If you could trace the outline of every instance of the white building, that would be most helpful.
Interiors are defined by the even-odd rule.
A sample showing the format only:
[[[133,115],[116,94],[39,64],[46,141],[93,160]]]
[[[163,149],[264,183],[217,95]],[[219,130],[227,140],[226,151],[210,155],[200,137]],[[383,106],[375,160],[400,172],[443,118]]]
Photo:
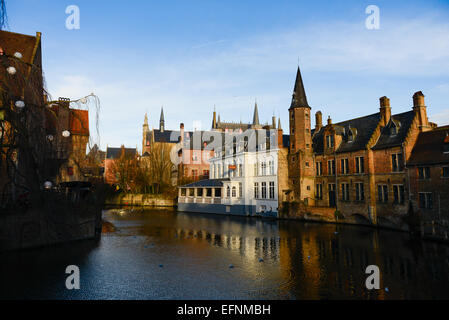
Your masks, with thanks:
[[[214,157],[210,159],[210,179],[200,181],[179,187],[178,210],[186,211],[244,215],[255,215],[277,217],[281,191],[287,188],[287,164],[288,136],[282,136],[282,129],[274,130],[254,130],[250,129],[240,134],[232,134],[226,135],[226,141],[222,143],[220,148],[216,148]]]

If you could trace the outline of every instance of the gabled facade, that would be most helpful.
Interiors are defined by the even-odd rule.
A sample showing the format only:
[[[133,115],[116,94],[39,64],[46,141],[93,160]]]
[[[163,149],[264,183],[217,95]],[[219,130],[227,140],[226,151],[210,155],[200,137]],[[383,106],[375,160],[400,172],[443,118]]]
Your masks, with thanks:
[[[392,116],[390,102],[387,97],[380,98],[380,108],[378,113],[333,124],[330,116],[324,126],[322,122],[322,112],[315,112],[315,128],[311,130],[311,108],[308,104],[299,68],[298,69],[292,101],[289,111],[290,122],[289,179],[293,197],[289,201],[299,201],[309,206],[334,208],[349,220],[366,222],[376,224],[380,221],[384,225],[400,223],[400,218],[408,213],[409,205],[409,194],[408,179],[405,169],[405,163],[409,159],[419,133],[435,129],[436,125],[428,121],[423,92],[416,92],[413,96],[413,106],[411,111]]]
[[[220,148],[216,149],[214,157],[210,159],[210,179],[182,186],[179,189],[178,207],[180,211],[206,212],[213,213],[255,216],[277,217],[283,192],[288,189],[287,164],[287,156],[288,150],[283,146],[284,138],[281,130],[255,130],[251,129],[240,134],[228,135],[228,141]],[[247,147],[252,144],[255,148]]]
[[[426,235],[436,236],[440,238],[449,239],[449,233],[448,231],[449,227],[449,125],[443,127],[439,127],[433,130],[420,133],[414,148],[410,157],[406,164],[410,181],[410,188],[411,192],[410,197],[413,205],[413,209],[418,215],[421,222],[422,232]]]

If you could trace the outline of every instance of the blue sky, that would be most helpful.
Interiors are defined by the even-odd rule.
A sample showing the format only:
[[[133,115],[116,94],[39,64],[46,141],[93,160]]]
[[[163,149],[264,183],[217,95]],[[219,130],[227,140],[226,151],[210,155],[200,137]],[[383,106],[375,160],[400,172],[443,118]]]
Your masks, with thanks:
[[[311,3],[296,1],[160,1],[8,0],[9,31],[30,34],[43,32],[43,60],[47,86],[54,99],[60,96],[76,99],[93,92],[101,98],[100,130],[102,147],[124,145],[140,147],[144,114],[148,111],[150,126],[157,127],[162,104],[167,128],[176,129],[182,121],[190,131],[195,123],[203,129],[210,129],[214,104],[222,120],[249,122],[252,118],[254,102],[257,97],[261,121],[270,121],[272,115],[280,116],[284,129],[288,126],[288,110],[295,78],[298,56],[309,103],[313,112],[321,110],[325,119],[329,114],[335,122],[377,112],[379,97],[387,95],[391,100],[393,114],[411,110],[413,93],[421,89],[425,95],[430,120],[442,125],[449,123],[449,1],[315,1]],[[372,3],[380,8],[380,30],[365,29],[365,8]],[[81,17],[79,30],[66,30],[67,5],[78,5]]]

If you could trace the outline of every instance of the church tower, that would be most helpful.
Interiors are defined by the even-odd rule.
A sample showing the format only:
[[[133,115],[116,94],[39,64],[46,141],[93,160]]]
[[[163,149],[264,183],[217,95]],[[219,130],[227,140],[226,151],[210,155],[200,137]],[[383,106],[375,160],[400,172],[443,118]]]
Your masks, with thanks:
[[[314,166],[311,131],[311,121],[310,116],[311,112],[311,108],[308,104],[299,66],[298,66],[295,84],[292,97],[292,101],[289,110],[290,145],[289,156],[289,177],[294,194],[295,200],[305,201],[309,205],[313,204],[314,194]]]
[[[149,130],[148,117],[146,112],[143,127],[143,131],[142,148],[142,155],[145,153],[147,145],[148,145],[147,141]]]
[[[161,112],[160,119],[159,128],[160,132],[164,132],[165,128],[165,124],[164,115],[163,107],[161,107]]]

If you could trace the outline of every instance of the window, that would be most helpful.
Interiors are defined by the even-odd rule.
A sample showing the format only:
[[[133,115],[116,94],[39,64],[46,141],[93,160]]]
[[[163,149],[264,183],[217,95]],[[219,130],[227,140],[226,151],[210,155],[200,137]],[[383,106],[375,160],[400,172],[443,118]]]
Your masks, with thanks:
[[[431,209],[433,208],[433,204],[432,193],[419,193],[419,204],[420,208],[427,209]]]
[[[307,162],[305,163],[306,167],[309,167],[310,166],[309,162]]]
[[[215,188],[215,197],[221,197],[221,188]]]
[[[192,197],[194,196],[195,189],[191,188],[190,190],[189,188],[189,196]]]
[[[347,183],[342,183],[341,185],[342,201],[349,201],[349,184]]]
[[[382,203],[387,203],[388,201],[388,186],[386,185],[378,185],[378,201]]]
[[[449,178],[449,167],[443,167],[442,170],[442,177],[445,178]]]
[[[348,137],[348,142],[351,143],[354,141],[354,136],[351,130],[349,130]]]
[[[274,199],[275,197],[275,183],[273,182],[269,182],[269,197],[270,199]]]
[[[355,158],[356,164],[356,173],[364,173],[364,157],[357,157]]]
[[[295,130],[294,131],[294,127],[291,128],[291,133],[294,134]]]
[[[316,187],[316,198],[320,200],[324,199],[323,198],[322,189],[322,184],[317,184]]]
[[[390,135],[392,136],[396,136],[397,134],[397,128],[395,124],[393,124],[390,128]]]
[[[347,174],[349,173],[348,164],[348,159],[341,159],[341,174]]]
[[[192,175],[193,179],[197,179],[198,175],[198,170],[192,170]]]
[[[275,175],[274,161],[270,161],[269,163],[270,171],[270,175]]]
[[[316,162],[316,172],[317,176],[321,176],[322,174],[322,163],[320,162]]]
[[[364,201],[364,184],[360,182],[355,184],[356,188],[356,201]]]
[[[328,163],[328,175],[335,175],[335,160],[329,160]]]
[[[266,199],[267,197],[267,191],[266,182],[262,182],[261,185],[261,189],[262,189],[261,193],[262,195],[262,199]]]
[[[232,188],[232,197],[235,198],[236,196],[236,188],[234,185]]]
[[[230,186],[227,186],[227,198],[230,198]]]
[[[197,191],[197,197],[202,197],[203,195],[203,188],[198,188]]]
[[[242,177],[243,175],[243,165],[241,164],[239,164],[239,170],[238,168],[239,173],[239,177]]]
[[[430,177],[430,167],[419,167],[418,170],[419,175],[419,179],[429,179]]]
[[[404,186],[402,185],[395,185],[393,186],[394,198],[394,203],[397,204],[404,204]]]
[[[291,145],[291,151],[293,152],[295,149],[295,145],[293,142]]]
[[[186,194],[186,189],[182,188],[181,191],[181,196],[184,196],[185,198]]]
[[[207,179],[209,176],[209,170],[203,170],[203,176]]]
[[[395,172],[399,172],[403,171],[403,158],[402,154],[392,154],[392,171]]]
[[[266,176],[267,174],[267,169],[266,171],[267,167],[266,162],[262,162],[261,164],[262,176]]]
[[[330,135],[326,136],[327,149],[328,148],[333,148],[334,146],[334,137],[333,135]]]
[[[254,185],[254,198],[257,199],[259,198],[259,186],[258,182],[255,182]]]
[[[259,171],[258,168],[258,163],[257,161],[254,165],[254,176],[258,176]]]
[[[242,198],[243,196],[243,192],[242,183],[239,183],[239,188],[238,186],[239,190],[239,198]]]
[[[212,188],[207,188],[206,191],[206,197],[212,197]]]

